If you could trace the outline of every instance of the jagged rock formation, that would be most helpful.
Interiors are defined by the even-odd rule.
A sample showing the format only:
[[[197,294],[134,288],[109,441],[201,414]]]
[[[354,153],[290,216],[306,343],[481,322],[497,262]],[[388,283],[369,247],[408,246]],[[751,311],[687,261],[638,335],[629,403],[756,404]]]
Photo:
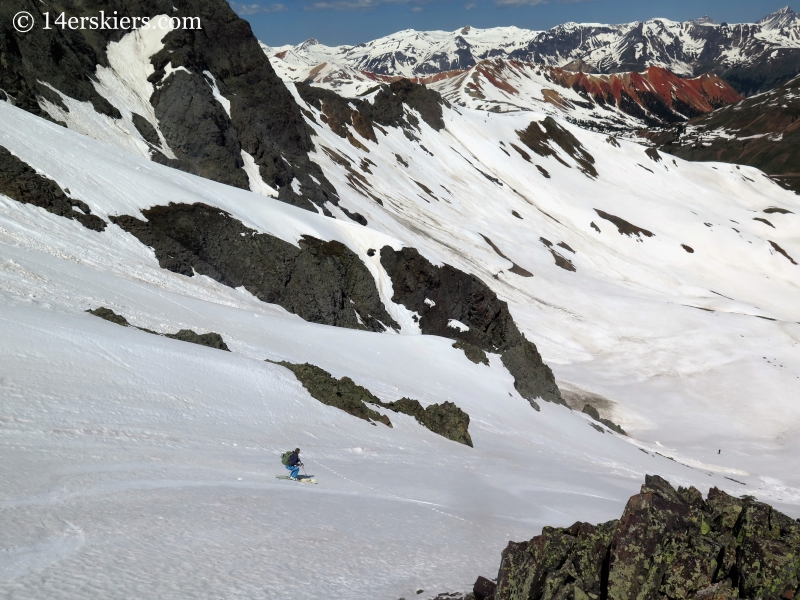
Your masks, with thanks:
[[[322,112],[327,119],[326,123],[338,136],[352,140],[352,135],[348,136],[348,124],[365,139],[376,141],[374,125],[376,123],[385,127],[400,127],[407,130],[417,129],[419,124],[417,118],[405,110],[405,105],[417,111],[426,123],[437,131],[444,128],[442,106],[444,102],[439,93],[407,79],[400,79],[387,85],[381,86],[373,102],[357,99],[347,99],[332,91],[302,82],[295,84],[302,99]]]
[[[86,0],[68,5],[68,16],[87,17],[118,9],[121,14],[152,18],[158,15],[199,18],[203,29],[170,31],[163,39],[163,48],[149,59],[153,71],[148,80],[153,95],[140,101],[149,104],[154,116],[141,115],[94,83],[98,70],[119,67],[108,54],[109,43],[119,41],[128,31],[116,29],[78,30],[36,27],[26,35],[15,32],[10,25],[16,12],[28,11],[41,26],[45,10],[56,10],[33,0],[7,0],[0,5],[0,22],[6,24],[0,32],[0,87],[3,99],[45,118],[68,120],[69,110],[60,93],[76,101],[89,102],[96,112],[122,124],[130,118],[132,136],[138,131],[153,160],[211,179],[246,189],[250,188],[242,150],[251,156],[260,172],[260,179],[277,192],[281,200],[316,212],[316,206],[327,212],[326,203],[338,204],[337,192],[307,155],[315,147],[298,106],[272,68],[246,21],[238,18],[225,0],[187,0],[174,10],[170,0]]]
[[[262,301],[277,304],[311,322],[372,331],[383,331],[388,327],[399,328],[384,307],[377,290],[374,279],[360,258],[345,245],[337,241],[325,242],[306,235],[299,242],[299,248],[276,237],[249,229],[236,219],[214,207],[199,203],[194,205],[174,204],[159,206],[143,211],[146,222],[130,216],[111,217],[113,222],[135,236],[144,244],[153,248],[162,268],[188,276],[198,272],[231,287],[243,286]]]
[[[160,334],[154,331],[140,327],[133,327],[136,329],[157,335],[162,335],[165,337],[230,352],[221,335],[214,332],[200,334],[188,329],[183,329],[174,334]],[[116,313],[112,310],[106,307],[98,307],[100,308],[87,310],[86,312],[110,322],[125,327],[132,327],[125,317]]]
[[[370,422],[377,421],[393,427],[388,417],[368,407],[367,403],[386,409],[412,416],[422,425],[431,431],[446,438],[472,447],[472,441],[468,432],[469,416],[452,402],[430,405],[425,408],[416,400],[405,398],[391,402],[383,402],[366,388],[356,384],[348,377],[337,379],[321,368],[311,364],[295,364],[283,361],[276,363],[292,371],[312,397],[327,405],[336,407],[354,416]]]
[[[0,193],[23,204],[32,204],[59,216],[78,221],[85,227],[99,232],[104,230],[107,224],[103,219],[91,213],[90,207],[83,201],[69,197],[56,182],[38,173],[26,163],[12,154],[5,148],[0,145]]]
[[[659,476],[647,476],[640,493],[629,500],[621,519],[597,525],[577,523],[568,528],[544,528],[541,535],[522,543],[511,542],[503,553],[494,600],[549,600],[553,599],[598,600],[645,600],[691,598],[702,600],[733,598],[791,600],[800,590],[800,523],[749,497],[735,498],[713,487],[705,501],[697,488],[674,488]]]
[[[415,249],[406,247],[397,252],[387,245],[381,251],[381,263],[391,277],[394,293],[392,300],[419,314],[419,325],[423,333],[441,336],[463,341],[487,352],[500,353],[504,364],[514,378],[517,391],[535,406],[535,398],[564,404],[550,368],[544,364],[535,345],[526,339],[516,326],[505,302],[499,300],[494,292],[477,278],[446,264],[441,267],[434,266]]]

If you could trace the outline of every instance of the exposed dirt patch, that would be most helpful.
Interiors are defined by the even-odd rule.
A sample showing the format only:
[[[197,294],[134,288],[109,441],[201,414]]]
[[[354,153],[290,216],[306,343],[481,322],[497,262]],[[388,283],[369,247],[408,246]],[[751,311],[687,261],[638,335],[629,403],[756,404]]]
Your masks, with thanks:
[[[77,221],[86,228],[96,231],[102,232],[108,224],[98,216],[91,214],[91,210],[85,202],[68,197],[56,182],[36,172],[33,168],[0,145],[0,193],[20,203],[33,205],[44,209],[53,214]]]
[[[774,207],[771,207],[766,209],[762,212],[769,214],[775,214],[773,213],[782,214],[794,214],[793,212],[786,209]]]
[[[519,214],[517,211],[512,210],[512,215],[517,218],[519,219],[523,219]]]
[[[276,237],[254,231],[218,208],[198,203],[193,205],[177,204],[155,207],[142,211],[147,221],[128,216],[112,217],[112,221],[153,249],[161,267],[191,277],[196,272],[234,288],[243,286],[260,300],[278,305],[310,322],[374,331],[384,331],[386,327],[399,328],[383,306],[372,276],[360,258],[345,245],[337,241],[326,242],[305,235],[299,242],[299,248]]]
[[[646,237],[654,237],[655,234],[643,228],[637,226],[619,217],[610,214],[595,208],[595,212],[602,218],[614,224],[617,228],[619,233],[623,235],[641,237],[642,235]]]
[[[683,244],[682,243],[682,248],[688,253],[693,253],[695,252],[694,249],[687,245]]]
[[[652,159],[653,161],[659,163],[662,159],[662,157],[656,148],[650,147],[644,150],[648,157]]]

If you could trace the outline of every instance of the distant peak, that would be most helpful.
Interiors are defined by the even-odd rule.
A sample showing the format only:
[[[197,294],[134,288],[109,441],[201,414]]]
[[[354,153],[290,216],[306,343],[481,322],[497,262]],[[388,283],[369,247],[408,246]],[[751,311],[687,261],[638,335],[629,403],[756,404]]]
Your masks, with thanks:
[[[472,29],[470,25],[466,25],[461,31],[461,35],[465,35],[469,33],[471,30]]]
[[[796,25],[800,25],[800,17],[792,10],[790,6],[786,6],[774,12],[761,19],[758,24],[764,29],[779,29]]]
[[[696,24],[697,25],[716,25],[716,22],[710,17],[706,15],[706,16],[701,17],[692,21],[692,23]]]
[[[302,43],[300,46],[301,50],[306,48],[318,45],[320,45],[320,43],[317,39],[313,38],[310,38]]]

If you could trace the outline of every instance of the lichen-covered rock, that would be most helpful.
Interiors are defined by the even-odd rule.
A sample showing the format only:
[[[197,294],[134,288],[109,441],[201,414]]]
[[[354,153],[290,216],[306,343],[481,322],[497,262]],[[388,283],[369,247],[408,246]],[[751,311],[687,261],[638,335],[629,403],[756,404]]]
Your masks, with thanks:
[[[472,362],[476,364],[483,364],[487,366],[490,364],[486,353],[480,348],[462,340],[458,340],[451,345],[454,348],[463,350],[466,357]]]
[[[276,363],[292,371],[311,396],[324,404],[338,408],[354,416],[370,422],[379,421],[392,428],[389,418],[367,407],[365,402],[380,404],[380,400],[367,389],[354,383],[349,377],[337,379],[323,369],[310,363],[298,364],[283,361]]]
[[[425,408],[416,400],[404,398],[397,401],[386,403],[381,403],[382,406],[391,410],[412,416],[421,424],[431,431],[446,438],[472,447],[473,445],[468,429],[470,419],[468,414],[451,402],[445,402],[441,404],[432,404]]]
[[[130,325],[125,317],[116,313],[111,309],[104,307],[98,307],[100,308],[87,310],[86,312],[118,325],[127,327]]]
[[[469,416],[452,402],[431,405],[425,408],[416,400],[405,398],[392,402],[384,403],[366,388],[357,384],[347,376],[337,379],[320,367],[308,363],[302,364],[295,364],[283,361],[274,363],[285,367],[292,371],[312,397],[327,405],[336,407],[352,415],[370,422],[379,421],[392,428],[389,418],[368,407],[366,403],[414,417],[422,425],[434,433],[455,441],[472,447],[472,441],[468,432]]]
[[[165,337],[212,348],[226,351],[230,351],[220,334],[214,332],[210,332],[205,334],[200,334],[188,329],[183,329],[175,334],[165,334]]]
[[[800,587],[800,523],[749,497],[737,499],[713,487],[705,501],[695,488],[676,490],[659,476],[648,476],[640,493],[629,500],[621,519],[596,526],[578,523],[567,529],[547,527],[528,543],[510,543],[503,553],[495,600],[648,600],[677,599],[719,600],[733,598],[792,600]]]

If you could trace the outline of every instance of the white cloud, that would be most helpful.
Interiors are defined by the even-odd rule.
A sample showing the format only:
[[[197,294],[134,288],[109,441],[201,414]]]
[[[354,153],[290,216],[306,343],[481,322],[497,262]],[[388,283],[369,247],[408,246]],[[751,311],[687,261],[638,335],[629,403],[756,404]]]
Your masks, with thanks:
[[[267,4],[246,4],[230,1],[230,5],[237,14],[241,16],[246,16],[264,13],[274,13],[287,11],[288,7],[284,4],[279,3]]]
[[[474,2],[470,2],[464,5],[464,9],[469,11],[475,9],[477,6],[478,5]]]

